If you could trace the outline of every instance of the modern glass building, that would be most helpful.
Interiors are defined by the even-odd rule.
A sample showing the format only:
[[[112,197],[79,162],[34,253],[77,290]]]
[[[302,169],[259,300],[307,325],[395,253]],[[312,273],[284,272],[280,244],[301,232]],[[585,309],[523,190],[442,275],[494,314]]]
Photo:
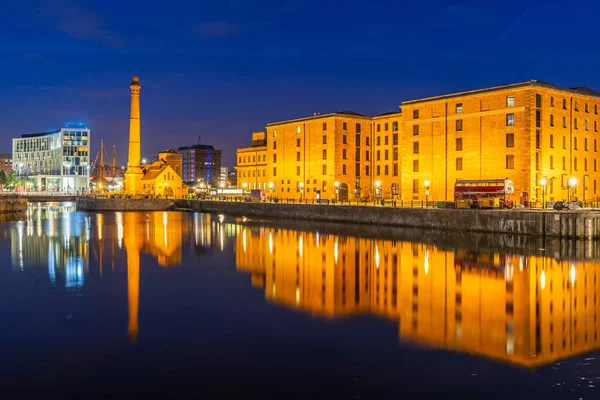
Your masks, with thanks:
[[[197,145],[179,147],[178,152],[182,154],[182,177],[185,183],[202,182],[217,187],[221,177],[221,150],[216,149],[211,145],[195,144]]]
[[[28,182],[31,190],[70,192],[89,190],[90,160],[90,131],[85,125],[77,124],[67,124],[67,127],[42,133],[24,134],[19,138],[13,138],[13,168],[19,178],[30,178]]]

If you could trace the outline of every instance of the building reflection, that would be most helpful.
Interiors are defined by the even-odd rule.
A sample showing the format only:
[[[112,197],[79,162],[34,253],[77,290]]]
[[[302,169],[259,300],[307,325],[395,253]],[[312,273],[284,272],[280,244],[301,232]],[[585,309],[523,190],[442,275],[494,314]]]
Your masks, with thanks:
[[[268,300],[328,317],[345,316],[363,312],[375,313],[398,322],[400,338],[507,361],[529,367],[533,367],[599,348],[598,329],[600,323],[597,318],[600,263],[596,260],[576,261],[550,257],[514,255],[491,251],[445,250],[436,246],[404,241],[376,240],[268,227],[245,225],[238,233],[236,243],[236,259],[237,269],[250,273],[252,285],[262,288]]]
[[[51,203],[48,207],[33,203],[21,220],[13,224],[7,232],[11,240],[11,258],[13,269],[23,270],[29,268],[47,268],[49,280],[53,284],[64,284],[68,288],[79,288],[83,286],[85,278],[89,271],[89,264],[88,243],[90,235],[90,217],[79,214],[63,213],[70,208],[70,203],[60,205]]]

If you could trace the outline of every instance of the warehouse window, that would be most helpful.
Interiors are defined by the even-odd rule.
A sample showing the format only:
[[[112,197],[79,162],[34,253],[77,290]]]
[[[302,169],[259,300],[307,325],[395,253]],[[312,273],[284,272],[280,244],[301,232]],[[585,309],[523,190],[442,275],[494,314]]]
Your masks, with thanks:
[[[506,169],[514,169],[514,155],[506,155]]]

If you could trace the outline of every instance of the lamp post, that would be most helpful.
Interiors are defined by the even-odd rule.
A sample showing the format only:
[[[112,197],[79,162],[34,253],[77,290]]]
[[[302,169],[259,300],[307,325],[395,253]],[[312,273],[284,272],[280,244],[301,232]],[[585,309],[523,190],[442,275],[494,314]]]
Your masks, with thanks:
[[[430,182],[429,180],[425,180],[424,182],[425,188],[425,192],[426,198],[425,207],[427,207],[428,203],[429,192],[430,186]]]
[[[269,182],[268,186],[270,191],[270,202],[274,201],[273,200],[273,196],[274,182]]]
[[[303,188],[304,184],[303,182],[299,182],[298,185],[300,189],[300,202],[302,202],[303,196]]]
[[[335,194],[335,201],[338,202],[339,200],[339,182],[337,181],[334,182]]]
[[[544,176],[540,181],[540,183],[542,187],[542,209],[545,209],[545,200],[546,186],[548,182],[548,181]]]
[[[568,202],[571,202],[572,194],[571,192],[576,188],[577,183],[577,179],[574,177],[570,177],[568,181],[568,186],[567,184],[568,190]]]

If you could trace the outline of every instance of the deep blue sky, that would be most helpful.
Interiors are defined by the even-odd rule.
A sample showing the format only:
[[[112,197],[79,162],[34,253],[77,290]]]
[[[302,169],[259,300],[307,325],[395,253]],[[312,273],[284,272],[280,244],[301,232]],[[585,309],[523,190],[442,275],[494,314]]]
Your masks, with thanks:
[[[307,0],[124,1],[122,0],[2,1],[0,32],[0,152],[11,150],[10,137],[59,127],[70,121],[83,121],[91,127],[95,155],[101,137],[108,147],[115,143],[125,164],[129,109],[129,84],[132,74],[141,76],[142,147],[144,155],[150,158],[159,149],[196,143],[198,134],[202,134],[202,141],[223,149],[226,164],[234,164],[235,148],[250,144],[250,131],[263,129],[268,122],[333,111],[354,110],[369,115],[395,110],[403,100],[486,86],[532,79],[544,80],[566,87],[585,86],[600,90],[600,53],[598,19],[600,7],[596,2],[562,1],[555,4],[511,0],[495,1],[345,1]]]

